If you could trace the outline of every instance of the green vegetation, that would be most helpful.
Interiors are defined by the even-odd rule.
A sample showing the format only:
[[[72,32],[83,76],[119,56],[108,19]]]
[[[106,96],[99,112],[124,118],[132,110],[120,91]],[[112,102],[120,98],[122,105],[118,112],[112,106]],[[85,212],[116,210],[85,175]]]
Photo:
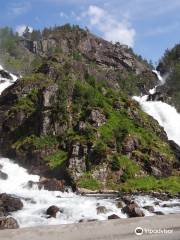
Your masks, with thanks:
[[[45,160],[47,162],[51,169],[54,169],[61,166],[66,162],[67,158],[67,152],[66,152],[62,150],[58,150],[57,152],[53,153],[53,154],[46,157]]]
[[[119,156],[115,155],[113,158],[111,165],[111,167],[113,171],[117,171],[121,169],[123,170],[123,175],[121,176],[121,180],[124,182],[128,180],[129,179],[135,178],[136,174],[138,174],[140,170],[140,168],[134,161],[130,159],[126,156],[125,155]]]
[[[126,180],[128,181],[122,185],[121,185],[120,189],[123,191],[129,192],[138,191],[160,191],[174,193],[179,193],[180,191],[180,177],[178,176],[172,176],[167,178],[155,179],[157,178],[150,176],[146,176],[148,177],[144,177],[133,179]]]
[[[102,184],[99,181],[92,177],[91,173],[85,173],[80,179],[78,183],[78,186],[82,188],[90,189],[91,190],[100,190],[102,188]]]
[[[13,144],[13,149],[14,147],[17,151],[18,150],[23,146],[26,144],[29,144],[35,146],[36,149],[42,149],[46,147],[53,147],[58,145],[58,141],[57,141],[56,137],[47,135],[38,137],[34,135],[31,135],[19,140]]]

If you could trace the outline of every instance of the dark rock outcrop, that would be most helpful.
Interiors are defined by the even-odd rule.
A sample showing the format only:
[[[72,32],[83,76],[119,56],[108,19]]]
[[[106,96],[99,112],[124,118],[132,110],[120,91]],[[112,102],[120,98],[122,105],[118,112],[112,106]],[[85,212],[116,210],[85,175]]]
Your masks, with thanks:
[[[115,214],[111,214],[113,215],[108,216],[108,220],[119,219],[121,218],[117,215]]]
[[[58,207],[53,205],[54,206],[51,206],[47,209],[46,214],[50,216],[51,217],[56,218],[57,213],[61,211],[60,210]]]

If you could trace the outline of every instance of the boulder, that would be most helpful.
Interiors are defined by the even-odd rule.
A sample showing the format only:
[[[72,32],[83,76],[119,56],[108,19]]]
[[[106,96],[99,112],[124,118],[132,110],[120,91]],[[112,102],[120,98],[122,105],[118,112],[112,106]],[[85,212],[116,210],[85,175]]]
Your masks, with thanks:
[[[5,193],[1,194],[0,195],[0,207],[3,207],[7,212],[11,212],[21,210],[23,208],[23,204],[21,200],[19,199],[20,198],[14,197]]]
[[[154,207],[152,206],[144,206],[143,208],[147,210],[152,213],[155,211]]]
[[[97,210],[97,214],[103,214],[107,213],[107,211],[106,207],[102,206],[99,206],[95,209]]]
[[[35,182],[31,181],[28,182],[28,187],[32,188],[34,185],[38,186],[39,189],[44,189],[50,191],[64,191],[65,186],[64,183],[65,183],[64,180],[58,180],[54,178],[41,178],[39,182]]]
[[[111,214],[113,215],[108,216],[108,220],[119,219],[121,218],[117,215],[115,214]]]
[[[2,217],[4,218],[0,218],[0,228],[1,230],[6,229],[15,229],[19,228],[19,226],[17,222],[14,218],[10,217]]]
[[[122,201],[118,201],[116,204],[116,207],[119,208],[123,208],[124,207],[124,203]]]
[[[122,212],[125,213],[130,217],[144,217],[144,213],[143,212],[136,203],[132,203],[126,206],[122,209]]]
[[[127,136],[126,136],[123,142],[122,146],[122,150],[124,154],[126,154],[130,153],[138,148],[139,144],[139,142],[137,138],[133,136],[129,135]]]
[[[163,215],[165,214],[161,211],[160,211],[153,212],[157,215]]]
[[[180,203],[176,202],[178,203],[171,203],[163,204],[162,207],[172,208],[175,207],[180,207]]]
[[[0,179],[5,180],[7,180],[8,179],[8,175],[7,174],[0,170]]]
[[[51,217],[56,218],[57,213],[60,212],[60,209],[56,206],[53,205],[51,206],[47,209],[46,214],[50,216]]]
[[[106,116],[97,109],[93,109],[90,113],[89,118],[90,124],[91,122],[93,126],[97,128],[103,125],[106,121]]]

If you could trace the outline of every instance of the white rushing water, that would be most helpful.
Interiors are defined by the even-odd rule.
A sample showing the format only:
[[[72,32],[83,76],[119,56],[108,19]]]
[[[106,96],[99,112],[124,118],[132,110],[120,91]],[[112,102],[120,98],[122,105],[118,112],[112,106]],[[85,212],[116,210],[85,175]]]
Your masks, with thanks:
[[[159,101],[147,101],[148,96],[146,94],[145,96],[137,97],[133,97],[135,100],[139,102],[143,110],[144,111],[150,115],[159,122],[159,124],[163,127],[166,132],[169,139],[175,141],[179,146],[180,144],[180,115],[174,107],[166,103]],[[160,85],[164,84],[164,80],[157,71],[154,71],[157,75],[160,82]],[[151,94],[155,93],[156,89],[156,88],[149,90]]]
[[[9,73],[12,79],[8,79],[0,77],[0,95],[3,91],[3,90],[10,86],[15,82],[17,81],[17,76],[16,76],[13,74]],[[3,68],[0,64],[0,70],[3,70]]]
[[[40,225],[61,224],[65,224],[78,222],[83,219],[88,220],[96,219],[99,220],[106,220],[110,214],[115,214],[122,218],[128,217],[120,211],[122,210],[116,206],[116,200],[112,198],[105,199],[101,198],[81,196],[71,192],[48,191],[43,189],[39,190],[36,185],[30,188],[28,184],[29,181],[38,182],[40,177],[36,175],[32,175],[28,174],[27,170],[19,166],[11,160],[6,158],[0,157],[0,164],[1,168],[0,170],[9,175],[6,180],[0,179],[0,193],[12,194],[16,196],[21,198],[24,206],[22,210],[12,213],[12,215],[18,222],[21,227],[27,227]],[[135,199],[141,208],[147,205],[155,206],[155,211],[161,211],[165,214],[174,213],[180,212],[180,201],[177,199],[171,200],[166,203],[170,204],[175,203],[177,204],[173,207],[161,207],[165,203],[149,196],[136,196]],[[56,205],[63,211],[57,215],[57,218],[47,218],[46,212],[47,208],[52,205]],[[17,80],[16,76],[12,75],[14,80],[2,79],[0,77],[0,93],[6,88],[11,85]],[[107,208],[107,213],[97,214],[97,206],[103,206]],[[143,210],[146,216],[155,215],[147,211],[148,210]],[[155,205],[155,201],[159,201],[159,205]]]

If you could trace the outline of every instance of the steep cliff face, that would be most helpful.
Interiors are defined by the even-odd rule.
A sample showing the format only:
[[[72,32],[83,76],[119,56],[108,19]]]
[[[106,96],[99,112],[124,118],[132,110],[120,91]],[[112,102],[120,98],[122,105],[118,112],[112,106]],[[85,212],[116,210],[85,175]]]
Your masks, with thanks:
[[[180,44],[177,44],[173,49],[169,50],[167,50],[160,62],[158,68],[158,69],[164,76],[166,80],[166,83],[158,89],[158,90],[162,97],[162,94],[164,99],[164,100],[169,103],[175,106],[178,111],[180,112]]]
[[[89,33],[76,27],[75,29],[65,29],[57,28],[47,39],[34,43],[37,48],[29,49],[42,56],[42,64],[35,69],[33,73],[25,76],[3,92],[0,98],[0,133],[1,149],[4,154],[15,159],[24,166],[28,167],[29,171],[43,175],[54,176],[59,179],[65,179],[67,183],[73,186],[94,189],[121,189],[129,181],[136,180],[140,190],[144,188],[138,184],[143,181],[147,181],[161,177],[168,177],[178,171],[179,163],[170,147],[166,134],[156,121],[141,111],[139,105],[131,99],[130,95],[153,86],[158,81],[148,66],[137,60],[135,56],[122,46],[114,45],[96,37]]]

